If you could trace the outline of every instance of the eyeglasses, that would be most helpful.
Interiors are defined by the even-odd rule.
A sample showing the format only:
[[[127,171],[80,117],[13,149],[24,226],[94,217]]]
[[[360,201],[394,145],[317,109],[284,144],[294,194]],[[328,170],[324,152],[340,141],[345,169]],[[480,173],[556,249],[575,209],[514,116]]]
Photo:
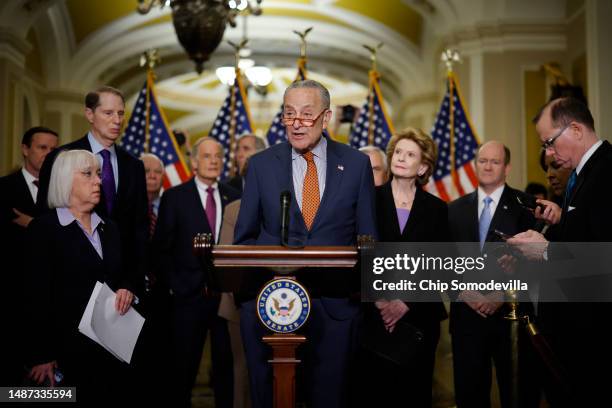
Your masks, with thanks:
[[[563,133],[570,125],[568,125],[563,128],[555,135],[552,137],[548,139],[542,144],[541,148],[545,151],[551,148],[553,148],[554,143]]]
[[[300,125],[304,127],[310,127],[314,126],[314,124],[324,113],[328,111],[328,109],[324,109],[324,110],[320,112],[317,116],[313,118],[309,118],[291,117],[284,113],[282,119],[283,124],[287,126],[292,126],[296,120],[299,121]]]

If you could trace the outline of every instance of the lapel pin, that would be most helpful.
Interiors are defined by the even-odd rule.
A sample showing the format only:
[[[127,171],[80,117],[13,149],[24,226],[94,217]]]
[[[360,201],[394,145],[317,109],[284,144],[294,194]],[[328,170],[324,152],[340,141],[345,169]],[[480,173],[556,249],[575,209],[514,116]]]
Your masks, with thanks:
[[[503,209],[506,210],[508,209],[508,206],[507,205],[503,205]]]
[[[337,166],[338,170],[342,171],[344,170],[344,166],[343,165],[339,165]]]

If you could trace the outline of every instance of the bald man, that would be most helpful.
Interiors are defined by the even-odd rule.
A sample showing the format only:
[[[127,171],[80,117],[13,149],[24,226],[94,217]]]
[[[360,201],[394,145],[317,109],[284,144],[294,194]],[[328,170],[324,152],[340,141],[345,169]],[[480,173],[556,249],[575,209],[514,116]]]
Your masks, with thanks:
[[[508,407],[511,401],[511,373],[510,322],[504,319],[507,310],[504,306],[504,293],[500,291],[484,293],[473,291],[464,291],[459,294],[457,301],[451,304],[450,327],[452,338],[456,404],[460,408],[490,408],[492,360],[495,364],[502,407]],[[488,252],[487,242],[501,240],[492,232],[498,230],[511,235],[533,228],[535,221],[533,214],[519,205],[515,196],[524,197],[525,194],[508,186],[506,180],[511,168],[511,151],[499,141],[489,141],[480,147],[475,159],[476,176],[479,184],[477,190],[456,200],[449,205],[449,226],[451,230],[451,240],[458,242],[479,242],[482,253]],[[538,394],[528,385],[521,383],[521,407],[537,407]],[[528,370],[533,358],[526,350],[522,355],[521,370]],[[466,273],[465,280],[473,280]]]

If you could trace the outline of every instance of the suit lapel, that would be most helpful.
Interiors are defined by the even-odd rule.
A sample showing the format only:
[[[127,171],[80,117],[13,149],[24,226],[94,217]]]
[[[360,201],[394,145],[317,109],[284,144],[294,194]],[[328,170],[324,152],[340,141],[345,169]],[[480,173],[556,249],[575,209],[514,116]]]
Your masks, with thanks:
[[[126,181],[130,179],[131,174],[126,163],[127,159],[126,154],[118,145],[115,145],[115,151],[117,156],[118,176],[118,180],[116,201],[113,207],[113,211],[117,208],[121,207],[119,203],[121,202],[124,196],[127,196],[127,190],[129,187]]]
[[[507,228],[504,224],[509,220],[513,220],[516,218],[511,216],[512,215],[513,201],[512,203],[513,195],[512,191],[510,187],[506,185],[503,192],[499,202],[497,205],[495,213],[491,221],[487,235],[487,241],[489,240],[489,236],[494,229],[499,229],[503,232],[507,232],[510,231],[509,226]]]
[[[479,218],[480,214],[478,212],[478,194],[477,190],[470,194],[470,196],[468,199],[468,209],[467,213],[468,214],[467,224],[467,228],[469,232],[470,239],[474,242],[479,242]]]
[[[226,189],[224,185],[220,183],[218,183],[219,188],[219,192],[221,199],[221,210],[222,220],[224,216],[225,209],[230,200]]]
[[[312,229],[316,228],[316,225],[324,215],[325,208],[330,208],[336,193],[339,191],[339,187],[341,183],[344,171],[349,171],[352,169],[345,169],[344,164],[340,155],[336,148],[335,142],[327,138],[327,163],[325,189],[317,213],[313,222]]]
[[[19,205],[23,205],[22,211],[25,211],[28,215],[32,215],[35,208],[35,202],[34,202],[25,178],[23,175],[21,170],[19,170],[16,179],[16,191],[19,197],[24,197],[24,201]]]
[[[188,196],[185,201],[185,205],[189,205],[192,206],[192,211],[194,222],[198,227],[199,230],[203,230],[206,232],[212,232],[213,230],[209,224],[206,216],[206,212],[203,204],[195,181],[195,177],[192,177],[188,182],[188,188],[187,192]]]
[[[410,211],[409,217],[405,227],[401,235],[404,240],[409,241],[414,241],[416,237],[415,238],[415,233],[422,217],[420,217],[420,212],[421,214],[424,198],[424,194],[419,186],[417,186],[413,203],[412,207]],[[399,231],[399,221],[397,221],[396,223]]]

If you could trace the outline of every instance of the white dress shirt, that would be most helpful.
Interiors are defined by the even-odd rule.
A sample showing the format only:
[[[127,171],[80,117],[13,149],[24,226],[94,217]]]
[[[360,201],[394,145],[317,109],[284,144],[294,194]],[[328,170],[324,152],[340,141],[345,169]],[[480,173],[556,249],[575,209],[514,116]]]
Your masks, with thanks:
[[[34,203],[36,203],[37,199],[38,187],[33,183],[38,179],[30,173],[24,168],[26,167],[22,167],[22,174],[26,182],[26,184],[29,190],[32,197]]]
[[[216,182],[210,186],[214,189],[213,196],[216,206],[216,224],[214,230],[215,243],[218,243],[221,226],[222,212],[221,195],[220,197],[219,187],[217,182]],[[208,195],[207,189],[209,186],[203,182],[199,180],[196,175],[195,181],[197,188],[201,201],[203,207],[206,211],[206,203]]]
[[[488,195],[492,200],[489,207],[491,215],[491,219],[493,219],[497,207],[500,201],[502,195],[505,188],[505,184],[496,189],[492,193]],[[478,218],[479,220],[484,208],[484,198],[488,196],[480,186],[478,188]]]

